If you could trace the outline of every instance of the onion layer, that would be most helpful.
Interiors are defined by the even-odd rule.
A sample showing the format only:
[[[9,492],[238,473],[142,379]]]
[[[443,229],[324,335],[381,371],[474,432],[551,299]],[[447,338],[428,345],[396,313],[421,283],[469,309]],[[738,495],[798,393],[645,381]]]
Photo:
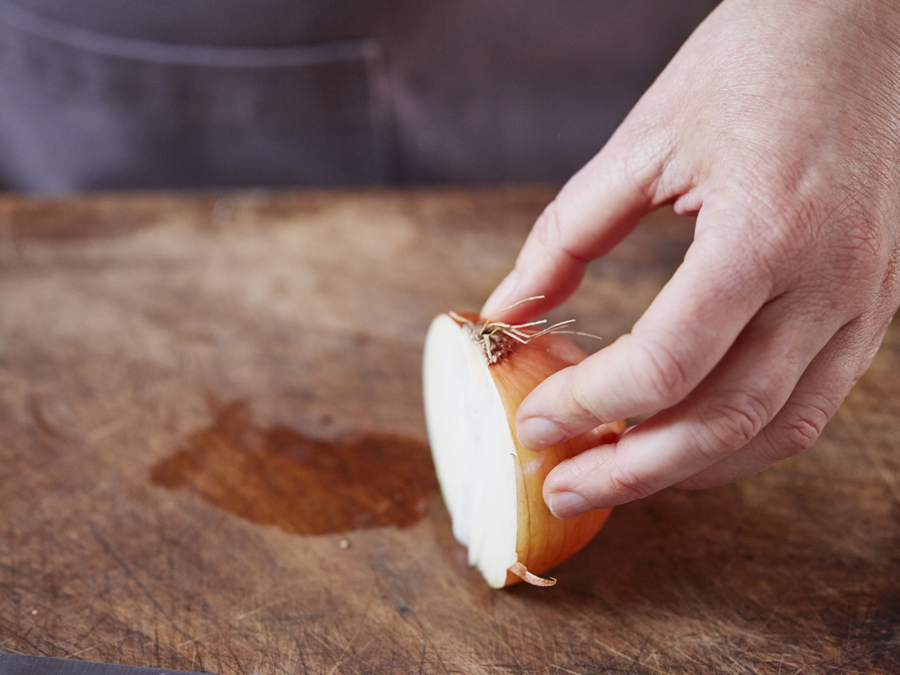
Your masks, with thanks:
[[[617,440],[625,425],[622,421],[601,426],[588,433],[537,453],[518,444],[515,433],[515,415],[521,401],[548,376],[585,358],[585,353],[559,334],[535,334],[513,329],[512,333],[491,328],[506,324],[484,324],[476,315],[439,315],[432,323],[426,339],[423,369],[423,384],[428,435],[444,500],[450,513],[455,537],[468,548],[470,564],[477,567],[491,586],[499,588],[523,581],[546,586],[555,582],[536,577],[560,563],[584,546],[607,520],[611,509],[591,511],[568,520],[555,519],[543,501],[542,488],[545,477],[557,464],[592,447]]]

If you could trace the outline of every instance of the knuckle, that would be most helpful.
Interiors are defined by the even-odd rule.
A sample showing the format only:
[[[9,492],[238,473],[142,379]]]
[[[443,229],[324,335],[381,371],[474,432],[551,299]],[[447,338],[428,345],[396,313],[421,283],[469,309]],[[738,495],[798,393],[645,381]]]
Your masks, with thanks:
[[[604,417],[597,408],[590,381],[585,381],[585,379],[577,376],[582,372],[576,367],[571,370],[573,375],[570,380],[569,394],[572,406],[578,417],[594,420],[600,422]]]
[[[730,393],[726,398],[710,405],[705,416],[705,427],[711,436],[715,447],[710,447],[710,452],[716,454],[722,448],[733,450],[746,445],[759,434],[773,414],[771,403],[765,395],[748,389],[743,391]]]
[[[829,208],[811,208],[799,218],[809,233],[804,251],[796,247],[790,251],[793,261],[800,255],[805,255],[809,262],[798,267],[805,275],[800,285],[816,284],[810,290],[827,293],[835,310],[848,305],[858,306],[861,293],[866,294],[872,289],[878,289],[883,281],[891,254],[882,220],[867,208],[865,196],[857,191],[846,190],[840,202]],[[815,262],[815,273],[810,275],[808,267]],[[810,249],[819,252],[809,256]]]
[[[769,444],[772,456],[767,458],[773,462],[799,454],[809,449],[822,433],[826,424],[837,407],[830,401],[824,400],[816,404],[810,403],[792,406],[792,410],[787,410],[783,421],[773,428]]]
[[[883,280],[891,253],[882,218],[873,217],[864,193],[846,187],[837,191],[842,194],[838,202],[828,204],[818,204],[815,200],[773,197],[768,204],[756,209],[766,217],[754,220],[755,226],[744,230],[754,233],[753,246],[746,249],[758,265],[769,270],[778,279],[790,278],[792,282],[804,286],[812,282],[818,289],[824,280],[830,292],[876,286]]]
[[[618,501],[623,503],[644,498],[652,494],[657,491],[651,485],[644,481],[636,474],[627,470],[617,463],[608,468],[608,479],[612,492],[618,496]]]
[[[798,417],[786,424],[784,439],[782,446],[781,458],[787,457],[799,454],[808,449],[818,438],[822,432],[824,425],[819,423],[817,419],[809,417]]]
[[[567,230],[566,223],[571,221],[564,212],[563,200],[555,199],[547,205],[535,223],[531,235],[542,251],[549,251],[568,258],[580,263],[587,263],[591,261],[581,255],[573,244],[571,232]]]
[[[795,268],[797,256],[806,253],[815,244],[817,235],[814,224],[817,220],[813,205],[799,202],[777,190],[773,192],[766,186],[767,182],[748,178],[750,182],[744,185],[744,195],[755,195],[766,190],[768,198],[764,204],[749,196],[741,200],[740,207],[732,217],[736,226],[718,236],[727,237],[733,247],[734,236],[741,245],[739,251],[734,247],[735,253],[740,253],[741,259],[753,261],[751,267],[771,279],[777,278],[788,263]]]
[[[651,342],[642,340],[637,340],[634,345],[637,352],[637,358],[633,360],[632,373],[636,382],[654,392],[661,405],[668,405],[678,402],[686,396],[692,387],[688,374],[688,367],[675,353],[658,341]]]
[[[554,248],[559,246],[562,240],[562,222],[558,200],[552,200],[545,208],[537,220],[533,229],[534,235],[540,244],[546,248]]]

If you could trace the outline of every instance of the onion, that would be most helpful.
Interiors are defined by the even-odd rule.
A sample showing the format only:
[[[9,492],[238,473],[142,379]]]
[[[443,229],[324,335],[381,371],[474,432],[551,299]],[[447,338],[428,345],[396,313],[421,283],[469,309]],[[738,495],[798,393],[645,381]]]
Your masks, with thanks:
[[[558,463],[599,444],[615,441],[626,426],[623,421],[602,425],[588,433],[536,453],[518,444],[515,433],[515,412],[528,393],[548,376],[585,358],[583,350],[554,332],[569,321],[537,332],[531,328],[543,322],[513,326],[452,312],[435,317],[429,329],[424,349],[423,384],[428,436],[444,501],[451,516],[454,537],[468,549],[469,563],[480,571],[490,586],[499,588],[523,581],[547,587],[556,581],[537,577],[577,552],[598,532],[612,509],[596,510],[563,521],[554,517],[543,500],[542,487],[545,477]]]

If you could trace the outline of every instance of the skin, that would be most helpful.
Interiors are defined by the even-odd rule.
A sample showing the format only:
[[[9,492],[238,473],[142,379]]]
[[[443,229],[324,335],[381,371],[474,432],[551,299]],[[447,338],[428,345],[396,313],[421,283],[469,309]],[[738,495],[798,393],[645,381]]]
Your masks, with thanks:
[[[694,239],[683,263],[631,332],[587,359],[547,379],[523,401],[516,418],[519,442],[537,451],[608,421],[656,413],[612,444],[599,446],[559,465],[544,481],[544,501],[560,518],[645,497],[668,486],[699,489],[736,481],[809,448],[874,357],[900,298],[900,4],[894,0],[725,0],[689,39],[598,155],[571,179],[534,225],[510,275],[493,293],[481,313],[488,316],[528,296],[545,295],[547,300],[524,304],[498,317],[505,321],[525,321],[561,303],[580,285],[587,263],[608,253],[652,209],[671,202],[679,213],[697,215]]]

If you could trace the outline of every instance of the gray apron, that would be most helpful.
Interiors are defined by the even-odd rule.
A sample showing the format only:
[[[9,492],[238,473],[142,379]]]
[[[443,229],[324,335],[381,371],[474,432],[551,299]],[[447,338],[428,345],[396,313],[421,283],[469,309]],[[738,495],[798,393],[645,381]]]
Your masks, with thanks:
[[[417,3],[403,0],[0,0],[0,189],[50,194],[99,189],[150,187],[306,186],[545,181],[562,181],[595,153],[691,30],[715,4],[714,0],[447,0]]]

